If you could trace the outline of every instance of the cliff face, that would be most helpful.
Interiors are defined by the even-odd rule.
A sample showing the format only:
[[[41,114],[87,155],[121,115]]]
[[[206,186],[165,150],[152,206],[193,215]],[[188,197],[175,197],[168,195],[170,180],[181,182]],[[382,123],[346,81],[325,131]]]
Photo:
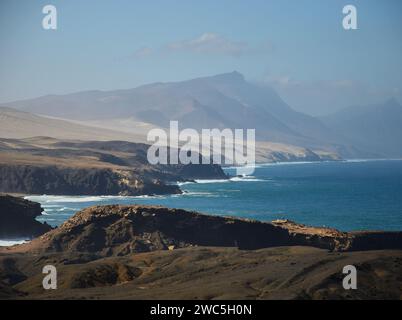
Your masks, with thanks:
[[[220,165],[198,164],[199,165],[193,164],[188,165],[165,166],[163,169],[173,174],[178,176],[182,179],[188,180],[199,179],[227,179],[227,177],[222,169]]]
[[[49,225],[40,223],[34,219],[41,215],[42,209],[40,204],[19,198],[6,195],[0,195],[0,238],[6,239],[7,238],[19,238],[23,237],[30,238],[36,237],[52,229]]]
[[[182,248],[196,245],[209,246],[238,247],[244,249],[252,249],[289,244],[287,232],[270,224],[218,217],[204,215],[177,209],[171,209],[160,207],[138,206],[122,206],[114,205],[92,207],[79,212],[55,230],[34,241],[32,245],[46,251],[63,252],[67,251],[78,252],[91,252],[103,255],[123,255],[135,252],[144,252],[158,250],[166,250],[170,248]]]
[[[363,239],[371,239],[369,234],[361,233],[358,238],[352,234],[340,232],[334,229],[309,227],[289,221],[276,221],[272,223],[266,223],[255,221],[206,215],[177,209],[149,206],[98,206],[85,209],[79,212],[59,227],[26,245],[21,247],[44,252],[90,252],[101,256],[124,255],[136,252],[144,252],[196,246],[234,247],[241,249],[256,249],[281,246],[309,246],[336,251],[366,250],[396,248],[402,249],[402,232],[395,233],[388,240],[387,233],[382,233],[384,240],[378,243],[374,241],[368,242]],[[366,244],[361,246],[362,241]]]
[[[364,232],[352,232],[349,234],[352,239],[352,246],[351,250],[355,251],[372,250],[380,250],[384,248],[391,249],[402,249],[402,232],[394,232],[368,231]]]
[[[44,167],[24,165],[0,165],[0,176],[5,178],[0,180],[0,192],[32,194],[73,195],[132,195],[155,194],[171,194],[180,193],[180,189],[176,186],[164,184],[161,180],[155,179],[148,179],[140,177],[130,170],[116,170],[100,168],[62,168],[55,166],[48,166]]]
[[[34,138],[21,140],[0,139],[0,192],[11,193],[64,195],[133,195],[176,194],[181,192],[179,188],[170,182],[206,178],[223,179],[227,178],[220,166],[214,165],[149,165],[147,158],[147,145],[121,141],[101,142],[64,142],[50,138]]]

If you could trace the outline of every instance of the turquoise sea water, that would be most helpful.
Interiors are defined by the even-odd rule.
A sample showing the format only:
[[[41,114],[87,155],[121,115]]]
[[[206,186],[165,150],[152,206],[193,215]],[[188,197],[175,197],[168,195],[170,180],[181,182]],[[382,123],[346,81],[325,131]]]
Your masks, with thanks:
[[[107,197],[85,196],[80,197],[60,196],[31,196],[26,198],[40,202],[45,210],[44,215],[38,219],[55,226],[60,224],[80,209],[94,205],[119,204],[156,204],[176,208],[188,209],[215,215],[226,215],[250,218],[266,221],[283,218],[310,225],[334,227],[344,231],[355,230],[402,230],[402,160],[379,160],[375,161],[358,161],[262,165],[257,167],[252,177],[234,178],[229,181],[218,181],[208,180],[180,185],[186,193],[182,195],[151,197]],[[230,174],[235,175],[235,169],[225,169]]]

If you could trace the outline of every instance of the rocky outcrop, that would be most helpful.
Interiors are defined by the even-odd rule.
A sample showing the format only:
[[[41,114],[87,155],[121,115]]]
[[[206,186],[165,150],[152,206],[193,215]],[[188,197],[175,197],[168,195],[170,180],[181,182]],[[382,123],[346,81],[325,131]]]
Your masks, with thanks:
[[[352,234],[340,232],[334,229],[309,227],[286,220],[276,221],[268,223],[249,220],[205,215],[178,209],[171,209],[154,206],[126,206],[113,205],[109,206],[98,206],[85,209],[79,212],[58,228],[21,247],[23,249],[44,252],[80,252],[91,253],[102,256],[118,256],[138,252],[145,252],[159,250],[167,250],[195,246],[236,247],[240,249],[257,249],[282,246],[309,246],[326,249],[333,251],[343,251],[397,248],[402,249],[402,232],[394,233],[390,237],[384,231],[381,242],[372,241],[373,235],[369,233]]]
[[[240,219],[203,215],[198,213],[152,206],[120,206],[114,205],[88,208],[79,212],[59,227],[26,244],[0,249],[0,299],[265,299],[400,299],[402,260],[402,233],[371,232],[345,233],[329,228],[318,228],[302,225],[286,220],[279,220],[269,223]],[[49,263],[57,267],[58,274],[58,290],[44,290],[41,285],[43,279],[42,268]],[[358,290],[345,291],[342,285],[344,277],[342,273],[344,265],[355,265],[359,273]],[[377,250],[392,247],[400,250]],[[357,250],[368,250],[356,252],[341,252]]]
[[[49,225],[40,223],[34,219],[41,215],[42,209],[39,203],[32,202],[24,199],[7,195],[0,195],[0,238],[6,239],[19,238],[32,238],[43,234],[52,229]]]
[[[369,231],[363,231],[359,232],[352,232],[348,234],[351,238],[352,245],[351,250],[356,251],[374,250],[391,249],[402,249],[402,232],[395,231],[395,232]]]
[[[272,224],[287,231],[290,241],[294,245],[307,245],[320,248],[325,248],[334,251],[347,251],[351,249],[352,244],[351,238],[348,233],[342,232],[332,228],[318,227],[314,227],[296,223],[290,220],[276,220],[271,222]]]
[[[173,182],[197,179],[226,179],[227,177],[219,165],[200,164],[178,165],[151,165],[147,159],[148,145],[121,141],[115,141],[101,142],[97,141],[87,142],[69,142],[43,137],[38,137],[30,139],[19,140],[11,139],[0,139],[0,192],[9,193],[36,194],[69,195],[128,195],[132,196],[146,195],[176,194],[181,193],[179,186],[173,185]]]
[[[289,244],[286,231],[272,225],[258,222],[204,215],[183,210],[152,206],[126,206],[112,205],[110,206],[98,206],[85,209],[79,212],[59,227],[32,242],[29,246],[40,251],[53,252],[90,252],[99,254],[103,256],[116,255],[124,255],[135,252],[143,252],[193,246],[211,246],[238,247],[244,249],[253,249],[280,245],[285,243]]]
[[[307,241],[312,246],[322,248],[326,248],[337,251],[362,251],[373,250],[396,249],[402,249],[402,232],[398,231],[370,231],[348,232],[342,232],[332,228],[314,227],[299,224],[289,220],[277,220],[272,222],[274,225],[279,226],[287,230],[290,237],[294,240],[290,241],[296,245]]]
[[[0,165],[0,177],[6,177],[0,180],[0,192],[33,194],[74,195],[127,195],[176,194],[181,192],[177,186],[172,185],[168,185],[159,179],[155,178],[148,178],[137,175],[134,171],[102,168],[73,168],[52,166],[12,165]]]
[[[221,166],[212,164],[191,164],[187,165],[175,165],[165,166],[163,169],[166,171],[171,172],[175,175],[178,176],[179,180],[183,180],[206,179],[228,179],[228,177],[223,171]]]

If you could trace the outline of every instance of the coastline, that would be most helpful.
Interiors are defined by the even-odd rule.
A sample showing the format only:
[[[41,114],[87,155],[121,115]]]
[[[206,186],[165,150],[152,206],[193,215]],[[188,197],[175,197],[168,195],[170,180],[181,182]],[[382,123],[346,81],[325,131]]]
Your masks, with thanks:
[[[349,163],[356,162],[365,162],[388,161],[402,161],[402,158],[355,158],[346,159],[331,159],[311,161],[288,161],[266,162],[257,162],[253,165],[247,166],[253,168],[253,167],[257,168],[269,166],[284,165],[294,165],[311,164],[324,163],[345,162]],[[223,164],[221,168],[231,170],[241,168],[241,166],[224,166]]]
[[[276,179],[261,178],[257,176],[232,176],[227,179],[194,179],[190,181],[179,181],[175,183],[183,190],[181,194],[148,195],[128,196],[119,195],[113,196],[107,195],[101,196],[83,195],[79,196],[61,195],[37,195],[17,194],[18,197],[40,202],[44,205],[44,215],[38,218],[42,222],[47,221],[53,226],[57,226],[81,209],[98,204],[135,204],[164,205],[171,208],[179,208],[201,212],[211,215],[242,217],[268,222],[277,219],[288,219],[309,225],[333,227],[345,231],[368,231],[372,230],[395,231],[401,230],[401,228],[382,228],[381,223],[376,225],[374,219],[369,227],[353,226],[353,219],[359,219],[352,216],[342,224],[345,228],[335,225],[326,210],[321,209],[322,215],[327,214],[329,219],[322,219],[315,222],[307,216],[300,218],[294,216],[291,210],[279,211],[269,208],[261,209],[264,197],[260,199],[260,211],[255,211],[253,207],[238,201],[242,190],[258,190],[265,186],[274,186],[270,191],[266,191],[267,195],[276,190],[281,190],[280,186],[276,187]],[[289,166],[289,170],[295,164],[309,168],[312,163],[321,169],[321,164],[332,167],[339,162],[327,161],[319,164],[315,162],[280,163],[275,165],[267,164],[261,168],[269,168]],[[377,159],[368,160],[354,159],[352,160],[343,160],[342,163],[352,163],[357,161],[363,163],[369,162],[376,163],[389,160]],[[225,168],[226,173],[231,169]],[[384,214],[388,213],[384,207]],[[395,162],[401,159],[394,159]],[[354,168],[354,164],[349,167]],[[242,183],[252,183],[247,185]],[[354,210],[349,210],[353,214]]]

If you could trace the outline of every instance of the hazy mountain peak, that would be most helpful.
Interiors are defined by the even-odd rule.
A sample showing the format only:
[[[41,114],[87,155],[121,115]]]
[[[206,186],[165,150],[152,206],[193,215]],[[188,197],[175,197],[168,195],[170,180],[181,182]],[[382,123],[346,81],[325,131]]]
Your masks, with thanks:
[[[210,79],[228,82],[245,82],[245,80],[244,76],[240,73],[236,71],[231,72],[227,73],[219,74],[208,78]]]
[[[117,90],[99,93],[95,91],[78,93],[54,97],[44,97],[26,101],[19,101],[9,104],[12,107],[31,112],[55,117],[90,121],[134,118],[139,121],[162,127],[167,127],[171,119],[179,121],[183,127],[199,129],[208,128],[252,128],[256,130],[258,140],[262,140],[286,143],[313,148],[318,148],[336,141],[336,137],[317,119],[296,112],[287,105],[273,89],[258,86],[252,83],[247,82],[241,73],[235,71],[226,73],[184,81],[159,84],[153,84],[125,90]]]

